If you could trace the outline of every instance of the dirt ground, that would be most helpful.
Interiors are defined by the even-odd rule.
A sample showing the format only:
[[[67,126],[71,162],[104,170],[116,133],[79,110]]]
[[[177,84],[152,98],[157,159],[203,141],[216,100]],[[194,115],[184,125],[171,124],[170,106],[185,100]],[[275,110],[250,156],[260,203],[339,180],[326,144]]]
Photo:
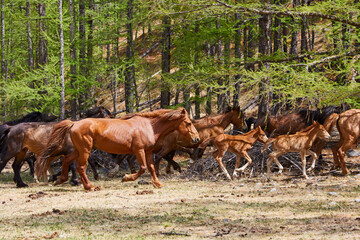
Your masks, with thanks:
[[[0,239],[163,239],[360,239],[360,179],[359,168],[350,168],[352,174],[346,177],[340,176],[339,172],[318,175],[310,174],[310,180],[306,180],[299,176],[293,176],[288,173],[278,176],[274,174],[269,182],[261,176],[249,178],[245,177],[231,182],[219,179],[205,180],[191,180],[184,174],[176,173],[170,176],[163,176],[159,179],[166,186],[161,189],[154,189],[150,183],[150,177],[148,173],[135,182],[122,183],[120,178],[107,178],[103,176],[103,180],[99,181],[90,180],[97,186],[103,186],[101,191],[85,192],[81,186],[74,187],[67,184],[60,186],[49,186],[35,184],[27,171],[22,174],[25,182],[30,183],[29,188],[17,189],[12,181],[12,173],[9,169],[0,175]],[[351,161],[359,161],[353,157]]]

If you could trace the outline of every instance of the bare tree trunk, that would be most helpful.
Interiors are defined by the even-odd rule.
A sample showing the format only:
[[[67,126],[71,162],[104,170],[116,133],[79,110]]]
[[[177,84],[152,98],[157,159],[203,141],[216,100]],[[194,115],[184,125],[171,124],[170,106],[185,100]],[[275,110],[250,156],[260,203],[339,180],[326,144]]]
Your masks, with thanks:
[[[259,52],[260,56],[269,55],[270,53],[270,36],[271,20],[269,16],[263,15],[259,20],[259,28],[260,32],[259,35]],[[259,99],[260,101],[258,113],[258,118],[261,118],[267,115],[269,112],[270,93],[266,90],[266,88],[269,83],[269,77],[264,77],[259,87]],[[269,63],[264,63],[262,67],[269,68]]]
[[[161,104],[160,102],[161,108],[162,108],[166,107],[170,105],[170,96],[169,85],[166,81],[163,76],[169,74],[170,72],[170,61],[171,37],[170,39],[171,31],[171,21],[168,15],[163,18],[163,25],[164,29],[163,36],[162,60],[162,73],[163,73],[161,85]]]
[[[125,97],[126,113],[130,113],[134,111],[134,105],[133,107],[134,101],[134,84],[135,73],[134,58],[133,41],[132,22],[133,16],[132,18],[133,12],[133,0],[128,0],[127,11],[127,22],[126,26],[127,32],[127,38],[126,63],[127,61],[125,72]]]
[[[70,69],[71,77],[70,84],[72,89],[76,89],[78,87],[76,86],[75,86],[77,71],[76,61],[77,57],[76,51],[75,38],[74,29],[76,29],[74,18],[74,15],[73,0],[69,0],[69,5],[70,23],[69,27],[70,35],[70,52],[71,58]],[[73,120],[77,119],[78,108],[77,103],[78,94],[76,94],[72,96],[71,97],[70,103],[71,107],[71,117]]]
[[[294,55],[295,57],[298,53],[297,47],[298,43],[298,31],[299,30],[295,29],[293,31],[292,37],[290,50],[290,54]],[[300,1],[301,0],[293,0],[293,6],[295,7],[299,5]]]
[[[185,105],[184,107],[189,114],[190,114],[191,103],[190,100],[190,92],[189,88],[185,88],[183,91],[183,97]]]
[[[33,53],[32,38],[31,33],[30,20],[30,4],[28,0],[26,3],[26,9],[25,7],[26,12],[26,16],[28,20],[27,21],[27,31],[28,49],[28,62],[30,72],[33,69],[34,65]]]
[[[60,80],[61,90],[60,95],[61,99],[60,104],[60,119],[64,119],[65,117],[65,88],[64,69],[64,45],[63,26],[63,21],[62,4],[62,0],[59,0],[59,4],[58,8],[59,14],[59,31],[60,51],[60,76],[61,82]]]
[[[40,18],[41,18],[39,22],[40,37],[38,51],[38,62],[41,69],[48,61],[47,41],[46,39],[46,23],[45,19],[46,15],[46,4],[44,3],[40,3],[38,7],[38,10]],[[44,84],[46,85],[48,84],[48,80],[46,77],[44,80]]]
[[[8,79],[7,78],[6,73],[6,66],[5,49],[6,49],[5,42],[5,7],[4,0],[1,0],[1,73],[4,80]]]
[[[235,18],[236,22],[235,27],[235,57],[236,61],[240,62],[241,56],[241,38],[240,19],[241,21],[240,13],[235,13]],[[235,107],[239,106],[239,98],[240,84],[240,80],[241,76],[238,74],[236,74],[234,80],[235,78],[235,88],[233,96],[233,106]],[[239,3],[240,1],[241,0],[236,0],[236,3]]]
[[[79,54],[80,68],[80,72],[81,76],[85,77],[87,76],[86,57],[86,26],[85,5],[85,0],[80,0],[79,3],[79,38],[80,42],[79,47]],[[86,106],[85,107],[85,102],[87,98],[87,93],[85,90],[85,93],[81,94],[78,99],[79,109],[84,110]]]
[[[92,73],[91,72],[93,68],[93,36],[94,28],[92,12],[94,9],[94,0],[89,0],[89,7],[90,13],[91,13],[87,22],[88,22],[89,32],[87,38],[87,56],[86,75],[89,79],[92,75]],[[89,99],[91,99],[89,104],[92,105],[96,105],[96,102],[94,98],[94,88],[90,86],[88,86],[88,91],[86,92],[90,93]]]

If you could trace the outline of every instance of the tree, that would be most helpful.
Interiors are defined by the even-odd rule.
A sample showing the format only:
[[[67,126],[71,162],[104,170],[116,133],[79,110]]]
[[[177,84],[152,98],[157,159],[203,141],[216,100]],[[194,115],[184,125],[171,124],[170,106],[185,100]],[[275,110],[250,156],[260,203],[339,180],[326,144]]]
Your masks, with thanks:
[[[63,21],[62,4],[62,0],[59,0],[59,4],[58,8],[59,14],[59,31],[60,51],[60,61],[59,59],[60,65],[60,83],[61,87],[60,98],[61,98],[60,103],[60,119],[64,119],[65,117],[65,85],[64,72],[65,74],[64,67],[64,45],[63,26]]]

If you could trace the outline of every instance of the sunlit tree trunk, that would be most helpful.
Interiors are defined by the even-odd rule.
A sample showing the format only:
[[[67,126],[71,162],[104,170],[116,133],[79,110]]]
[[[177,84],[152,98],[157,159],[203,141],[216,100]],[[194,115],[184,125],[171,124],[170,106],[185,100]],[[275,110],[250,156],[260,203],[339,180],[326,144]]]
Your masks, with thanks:
[[[27,31],[28,49],[28,62],[29,70],[32,70],[34,66],[33,52],[32,39],[31,33],[30,20],[30,3],[28,0],[26,3],[26,8],[25,8],[27,20]]]
[[[59,60],[60,66],[60,80],[61,78],[60,85],[61,89],[60,96],[60,119],[64,119],[65,117],[65,87],[64,68],[64,45],[63,26],[63,21],[62,4],[62,0],[59,0],[58,10],[59,14],[59,31],[60,51],[60,62]]]
[[[40,18],[39,24],[40,36],[39,44],[38,49],[38,61],[40,68],[44,68],[43,67],[48,61],[48,48],[47,50],[48,45],[46,37],[46,28],[47,30],[46,23],[46,19],[45,21],[46,15],[46,4],[44,3],[40,3],[38,7],[38,10]],[[44,77],[44,84],[47,85],[48,83],[48,79]]]
[[[76,58],[77,59],[76,49],[75,36],[74,29],[76,29],[74,18],[74,9],[73,0],[69,0],[69,5],[70,23],[69,27],[70,35],[70,54],[71,58],[70,69],[71,76],[69,77],[71,78],[70,83],[72,89],[76,89],[77,88],[75,84],[76,80],[77,72]],[[70,102],[71,108],[71,118],[75,120],[77,117],[78,109],[77,104],[77,100],[78,94],[74,94],[71,98]]]
[[[127,11],[127,22],[126,26],[127,36],[126,59],[125,80],[125,97],[126,113],[130,113],[134,111],[134,87],[135,71],[134,60],[133,37],[132,27],[133,11],[133,0],[128,0]]]

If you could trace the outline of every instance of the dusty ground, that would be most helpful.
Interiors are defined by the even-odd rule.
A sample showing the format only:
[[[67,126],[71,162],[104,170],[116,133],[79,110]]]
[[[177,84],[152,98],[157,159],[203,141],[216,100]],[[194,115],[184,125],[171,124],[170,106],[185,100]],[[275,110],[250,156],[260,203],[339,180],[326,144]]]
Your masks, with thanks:
[[[175,174],[170,177],[162,177],[161,182],[166,186],[161,189],[154,189],[152,185],[142,184],[138,182],[122,183],[120,178],[106,179],[96,182],[92,179],[93,183],[104,188],[100,191],[85,192],[81,186],[73,187],[67,184],[60,186],[42,186],[34,183],[27,172],[23,173],[25,182],[30,183],[30,187],[25,189],[17,189],[12,181],[12,174],[9,170],[0,175],[0,239],[48,239],[55,238],[78,239],[360,239],[360,175],[357,168],[352,168],[353,174],[347,177],[335,176],[329,174],[314,176],[309,180],[288,175],[278,176],[274,175],[272,181],[268,182],[261,177],[245,178],[231,182],[221,180],[215,181],[193,181],[180,174]],[[150,177],[147,173],[140,180],[150,181]]]

